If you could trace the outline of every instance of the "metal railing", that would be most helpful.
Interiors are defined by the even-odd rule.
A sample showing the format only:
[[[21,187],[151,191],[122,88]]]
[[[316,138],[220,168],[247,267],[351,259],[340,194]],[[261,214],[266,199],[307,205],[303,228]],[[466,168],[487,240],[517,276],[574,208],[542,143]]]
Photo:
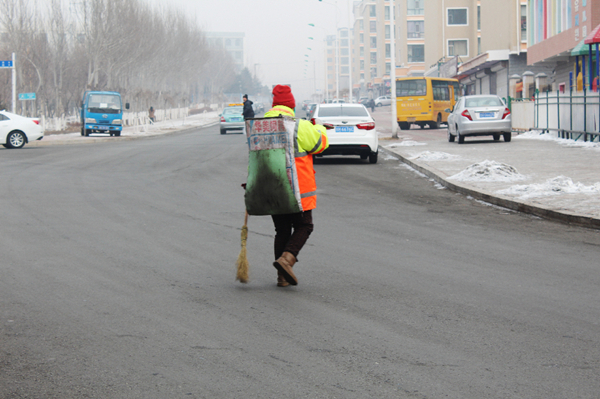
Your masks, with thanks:
[[[559,137],[587,141],[600,141],[600,93],[587,91],[563,93],[559,92],[536,92],[534,99],[522,99],[508,98],[508,104],[512,114],[513,126],[514,130],[530,130],[534,129],[551,132],[556,132]]]

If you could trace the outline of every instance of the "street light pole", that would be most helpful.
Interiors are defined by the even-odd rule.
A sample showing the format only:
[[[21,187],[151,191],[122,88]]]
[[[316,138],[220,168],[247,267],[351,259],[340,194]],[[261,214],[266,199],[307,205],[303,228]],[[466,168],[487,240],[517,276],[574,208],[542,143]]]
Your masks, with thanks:
[[[351,21],[352,7],[352,3],[348,2],[348,36],[349,52],[348,50],[349,55],[348,60],[349,58],[349,103],[353,103],[353,86],[352,81],[353,83],[352,77],[353,71],[352,50],[351,46],[352,42],[351,37],[352,39],[351,32],[351,25],[352,27]]]
[[[392,103],[392,138],[397,139],[398,137],[397,109],[396,90],[396,69],[395,46],[395,17],[394,4],[395,0],[390,0],[391,26],[391,39],[390,43],[391,53],[390,85],[391,92],[390,92]]]

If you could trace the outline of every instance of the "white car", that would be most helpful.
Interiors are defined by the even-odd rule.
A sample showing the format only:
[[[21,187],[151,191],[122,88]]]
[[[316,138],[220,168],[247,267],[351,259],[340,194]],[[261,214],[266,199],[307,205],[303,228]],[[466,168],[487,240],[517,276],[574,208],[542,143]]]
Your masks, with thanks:
[[[376,99],[375,100],[375,105],[378,107],[390,105],[392,101],[390,96],[381,96]]]
[[[374,120],[363,104],[350,104],[342,103],[340,104],[319,104],[313,114],[312,122],[326,126],[329,146],[321,155],[359,155],[361,159],[369,159],[369,163],[376,163],[378,156],[378,137]]]
[[[506,143],[511,141],[511,112],[498,95],[469,95],[459,99],[451,113],[448,117],[448,142],[454,142],[456,138],[459,144],[464,143],[465,136],[492,136],[494,141],[498,141],[502,135]],[[450,108],[445,111],[450,113]]]
[[[0,111],[0,144],[7,148],[21,148],[27,143],[33,141],[42,139],[44,133],[42,128],[39,124],[39,119],[33,118],[29,118],[14,114],[4,111]]]

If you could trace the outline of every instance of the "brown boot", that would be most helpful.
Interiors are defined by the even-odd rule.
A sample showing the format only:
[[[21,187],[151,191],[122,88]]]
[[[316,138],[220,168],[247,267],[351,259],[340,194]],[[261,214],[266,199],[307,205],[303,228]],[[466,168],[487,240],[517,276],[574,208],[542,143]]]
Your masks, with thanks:
[[[278,271],[277,276],[277,286],[280,287],[286,287],[290,285],[284,278],[282,274]]]
[[[298,281],[296,277],[293,272],[292,268],[296,262],[296,257],[289,252],[283,252],[282,256],[273,263],[274,266],[287,282],[292,285],[297,285]]]

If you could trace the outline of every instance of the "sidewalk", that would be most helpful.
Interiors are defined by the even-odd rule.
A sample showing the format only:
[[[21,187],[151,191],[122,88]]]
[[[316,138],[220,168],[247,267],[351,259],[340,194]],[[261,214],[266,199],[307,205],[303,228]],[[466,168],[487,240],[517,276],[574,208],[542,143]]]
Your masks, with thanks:
[[[42,140],[29,143],[25,146],[40,146],[62,144],[77,144],[94,143],[106,141],[119,141],[144,137],[162,135],[200,127],[210,126],[219,123],[219,112],[208,112],[206,113],[193,115],[182,119],[176,119],[149,124],[131,127],[125,127],[119,137],[112,137],[108,134],[94,133],[90,136],[86,137],[82,136],[80,132],[72,133],[45,135]]]
[[[495,143],[491,137],[467,137],[464,144],[448,143],[445,125],[439,130],[421,129],[416,126],[409,130],[398,130],[399,139],[391,139],[391,107],[382,107],[373,112],[380,138],[380,150],[399,159],[443,186],[452,190],[491,204],[543,217],[594,228],[600,228],[600,143],[585,143],[581,141],[565,140],[546,134],[541,136],[538,132],[530,132],[518,135],[513,132],[513,140],[506,144],[503,139]]]

